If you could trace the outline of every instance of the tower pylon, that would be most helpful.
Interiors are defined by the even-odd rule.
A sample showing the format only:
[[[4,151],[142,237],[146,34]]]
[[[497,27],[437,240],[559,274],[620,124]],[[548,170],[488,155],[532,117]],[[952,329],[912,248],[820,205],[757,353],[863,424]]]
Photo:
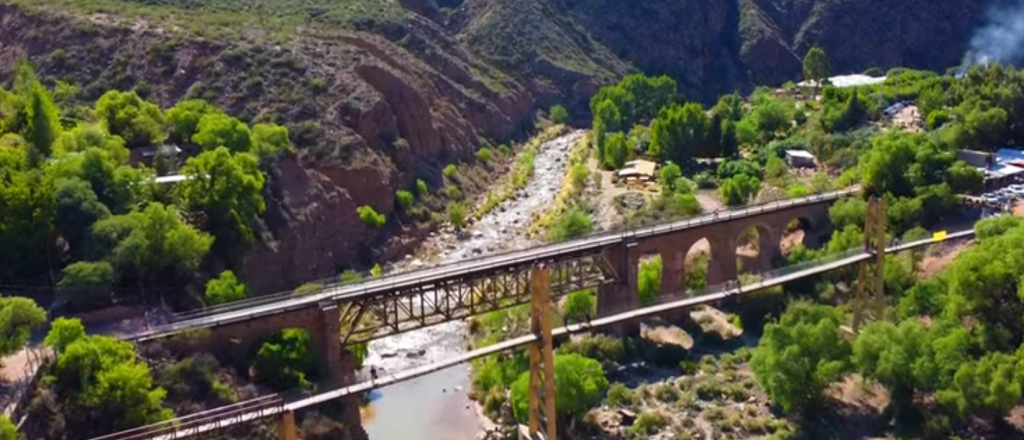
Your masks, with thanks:
[[[530,370],[529,419],[528,432],[530,440],[556,440],[555,386],[554,377],[550,274],[548,268],[535,268],[531,275],[531,333],[538,337],[538,341],[529,346]]]
[[[861,325],[865,319],[865,309],[869,309],[873,319],[883,319],[886,303],[884,292],[884,268],[885,250],[888,243],[886,236],[887,223],[886,212],[886,200],[881,197],[873,197],[868,200],[866,214],[863,241],[864,251],[872,254],[872,258],[859,263],[856,297],[853,302],[853,316],[851,326],[852,334],[858,334]]]

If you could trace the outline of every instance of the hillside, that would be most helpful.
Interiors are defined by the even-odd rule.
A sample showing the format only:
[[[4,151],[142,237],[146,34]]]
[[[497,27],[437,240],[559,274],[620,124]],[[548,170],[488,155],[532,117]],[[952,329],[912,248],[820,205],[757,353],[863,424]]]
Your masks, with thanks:
[[[10,69],[16,56],[27,54],[46,82],[67,81],[81,86],[80,101],[91,102],[107,89],[134,89],[165,106],[187,97],[204,98],[249,121],[272,121],[288,125],[300,154],[283,159],[270,179],[264,234],[247,261],[245,276],[256,292],[280,290],[384,257],[400,256],[409,246],[394,244],[401,235],[423,236],[424,228],[396,219],[380,231],[361,224],[355,208],[367,204],[385,215],[394,213],[394,193],[422,177],[434,189],[442,184],[441,169],[448,163],[472,161],[478,147],[523,136],[531,130],[536,110],[564,101],[578,120],[584,120],[588,98],[598,88],[633,70],[675,76],[688,99],[710,100],[719,93],[762,83],[779,83],[800,75],[799,55],[816,42],[831,55],[835,71],[859,71],[870,66],[943,68],[958,62],[982,5],[955,0],[894,2],[883,0],[649,0],[641,2],[614,0],[309,0],[210,0],[0,0],[0,69]]]

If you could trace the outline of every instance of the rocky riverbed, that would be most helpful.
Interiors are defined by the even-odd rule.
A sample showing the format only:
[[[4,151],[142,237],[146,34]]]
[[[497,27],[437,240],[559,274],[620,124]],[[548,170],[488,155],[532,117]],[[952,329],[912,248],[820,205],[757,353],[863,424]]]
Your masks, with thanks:
[[[422,247],[418,258],[410,257],[386,270],[391,271],[409,270],[421,266],[447,263],[527,247],[538,243],[527,236],[526,230],[534,216],[539,215],[553,205],[567,171],[569,151],[585,132],[579,130],[542,144],[535,158],[533,175],[524,189],[470,226],[460,234],[444,231],[434,235]],[[469,365],[462,365],[376,391],[370,397],[371,402],[364,416],[364,424],[371,440],[469,440],[479,438],[478,434],[490,426],[467,395],[470,386]],[[383,376],[407,369],[440,361],[465,351],[468,342],[465,322],[451,322],[425,329],[371,342],[367,366],[374,365]]]

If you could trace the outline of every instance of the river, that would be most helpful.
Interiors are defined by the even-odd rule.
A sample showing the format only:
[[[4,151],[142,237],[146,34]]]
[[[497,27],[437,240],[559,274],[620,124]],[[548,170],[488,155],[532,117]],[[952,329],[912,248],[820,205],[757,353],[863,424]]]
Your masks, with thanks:
[[[364,413],[364,426],[371,440],[474,440],[484,428],[484,423],[467,394],[470,385],[469,364],[451,368],[375,391],[370,396],[370,404]],[[508,201],[472,225],[466,232],[467,239],[458,240],[449,234],[440,234],[423,245],[427,249],[440,251],[424,253],[438,256],[427,261],[407,261],[395,266],[394,271],[427,264],[439,264],[473,258],[498,252],[528,247],[537,244],[537,240],[526,237],[525,232],[534,213],[542,213],[553,205],[567,170],[569,151],[582,135],[583,131],[575,131],[541,145],[535,158],[534,171],[528,183],[516,199]],[[456,321],[371,342],[366,365],[374,365],[381,376],[440,361],[465,352],[468,342],[465,322]]]

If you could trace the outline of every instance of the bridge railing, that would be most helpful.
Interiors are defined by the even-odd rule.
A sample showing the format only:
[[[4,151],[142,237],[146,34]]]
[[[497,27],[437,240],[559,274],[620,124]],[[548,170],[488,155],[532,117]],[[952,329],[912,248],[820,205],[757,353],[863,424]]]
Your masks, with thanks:
[[[236,417],[242,414],[254,413],[259,414],[264,412],[268,415],[280,413],[283,408],[284,401],[279,394],[269,394],[244,401],[173,419],[94,438],[90,440],[145,440],[152,439],[169,434],[210,425]]]
[[[306,303],[329,299],[342,294],[358,294],[375,289],[392,287],[400,282],[416,284],[422,279],[466,272],[468,265],[480,271],[536,259],[538,254],[547,251],[557,254],[562,254],[597,248],[611,243],[711,224],[828,200],[833,200],[858,192],[859,186],[847,189],[749,206],[731,208],[687,219],[640,227],[624,227],[611,231],[600,232],[566,242],[540,246],[526,250],[522,249],[505,251],[480,257],[480,259],[494,262],[490,264],[476,264],[472,261],[456,261],[439,265],[406,269],[392,272],[379,277],[367,277],[348,282],[340,282],[338,276],[322,280],[323,287],[318,292],[297,297],[292,290],[172,315],[172,323],[202,318],[224,313],[283,302],[293,299]],[[508,259],[517,254],[524,254],[521,259]],[[415,272],[423,272],[423,277],[416,277]]]
[[[234,423],[272,416],[279,413],[290,404],[340,388],[343,383],[324,381],[309,389],[298,389],[261,397],[247,401],[176,419],[96,438],[91,440],[149,440],[172,432],[197,431],[208,425],[227,420],[238,420]],[[866,253],[862,247],[855,247],[839,253],[832,254],[813,260],[791,265],[775,270],[759,274],[757,282],[761,283],[849,259]],[[735,284],[722,283],[706,287],[699,291],[686,291],[661,296],[657,303],[662,304],[688,297],[698,301],[703,297],[712,297],[703,303],[716,301],[714,294],[737,288]],[[904,250],[948,240],[968,238],[974,235],[972,229],[947,234],[940,239],[927,239],[888,247],[886,253]],[[622,313],[629,310],[614,310],[612,314]],[[243,415],[253,416],[242,420]],[[726,299],[729,295],[724,295],[719,299]]]

